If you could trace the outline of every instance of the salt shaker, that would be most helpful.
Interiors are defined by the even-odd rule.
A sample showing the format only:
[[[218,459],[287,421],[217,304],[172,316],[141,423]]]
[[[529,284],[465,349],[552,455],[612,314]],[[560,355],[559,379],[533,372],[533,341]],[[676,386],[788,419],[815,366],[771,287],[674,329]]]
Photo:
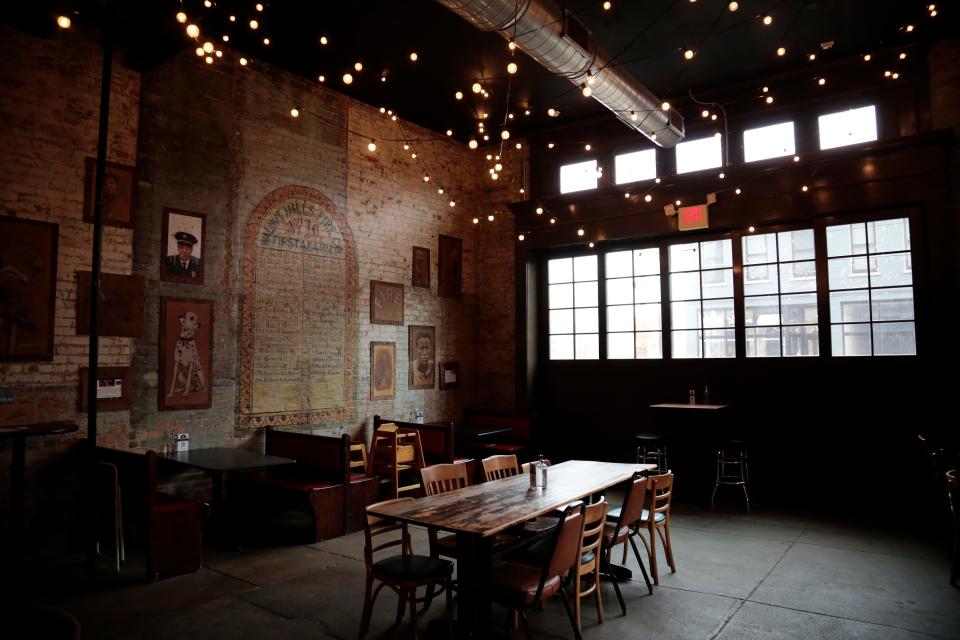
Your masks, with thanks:
[[[696,403],[696,395],[695,391],[692,387],[689,391],[689,404],[691,405],[695,405]]]

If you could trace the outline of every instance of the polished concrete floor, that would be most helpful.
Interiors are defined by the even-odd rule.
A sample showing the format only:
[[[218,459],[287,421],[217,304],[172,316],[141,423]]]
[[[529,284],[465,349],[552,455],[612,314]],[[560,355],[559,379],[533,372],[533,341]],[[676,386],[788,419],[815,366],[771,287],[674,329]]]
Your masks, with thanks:
[[[621,616],[611,584],[602,585],[607,619],[601,626],[589,601],[584,600],[584,637],[696,640],[773,639],[847,639],[918,640],[925,638],[960,638],[960,590],[948,585],[949,564],[945,548],[906,536],[823,518],[779,513],[713,513],[677,507],[673,517],[672,534],[678,571],[672,575],[661,561],[661,582],[650,597],[642,582],[631,581],[623,586],[629,613]],[[269,638],[356,639],[361,612],[364,569],[362,558],[363,537],[361,533],[317,544],[264,546],[237,552],[209,551],[204,569],[196,573],[148,584],[119,585],[120,579],[100,579],[94,587],[68,581],[49,600],[74,614],[82,623],[84,638]],[[543,611],[529,614],[535,638],[573,638],[562,604],[552,600]],[[368,638],[410,638],[408,620],[392,629],[396,598],[385,591],[378,602]],[[437,600],[420,621],[422,630],[428,619],[442,615],[442,600]],[[415,547],[426,550],[425,534],[416,532]],[[504,622],[503,611],[494,610],[496,624]],[[627,565],[637,568],[632,556]]]

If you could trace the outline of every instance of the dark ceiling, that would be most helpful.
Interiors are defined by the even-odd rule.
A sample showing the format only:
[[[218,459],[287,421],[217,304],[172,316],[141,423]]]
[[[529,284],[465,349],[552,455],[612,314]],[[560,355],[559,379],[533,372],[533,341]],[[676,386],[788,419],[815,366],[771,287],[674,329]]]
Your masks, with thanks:
[[[197,47],[174,17],[182,9],[201,29],[201,37],[221,46],[221,36],[228,33],[232,47],[256,63],[262,60],[315,81],[323,74],[326,85],[369,104],[396,110],[403,118],[440,132],[450,129],[463,141],[475,133],[478,113],[490,112],[490,123],[503,123],[508,110],[517,116],[510,127],[516,135],[605,112],[566,80],[551,75],[521,52],[515,53],[520,72],[508,80],[506,66],[512,57],[506,43],[498,34],[479,31],[434,0],[378,0],[333,2],[329,0],[262,0],[264,11],[256,11],[256,0],[217,0],[207,9],[202,0],[48,0],[22,3],[4,18],[37,35],[54,31],[52,16],[62,12],[72,15],[78,28],[96,28],[108,12],[114,16],[131,65],[144,70],[183,49]],[[728,10],[728,0],[612,0],[612,9],[604,11],[601,0],[574,0],[566,7],[591,30],[598,47],[657,94],[681,105],[689,88],[697,91],[929,38],[955,16],[944,15],[945,4],[935,18],[929,17],[928,2],[860,0],[742,0],[736,13]],[[486,99],[472,93],[469,86],[481,78],[491,95]],[[689,62],[681,54],[686,47],[698,52]],[[340,78],[349,71],[356,80],[347,87]],[[549,106],[561,111],[558,119],[546,116]],[[248,27],[251,17],[260,21],[256,32]],[[773,24],[764,27],[761,16],[771,15]],[[780,45],[788,50],[784,57],[775,55]],[[462,102],[453,97],[457,89],[465,93]],[[358,60],[364,67],[358,74],[352,67]],[[907,24],[917,25],[912,34],[904,31]],[[818,61],[809,62],[808,54],[817,53]],[[419,54],[416,63],[410,61],[410,52]],[[820,45],[832,41],[829,51]]]

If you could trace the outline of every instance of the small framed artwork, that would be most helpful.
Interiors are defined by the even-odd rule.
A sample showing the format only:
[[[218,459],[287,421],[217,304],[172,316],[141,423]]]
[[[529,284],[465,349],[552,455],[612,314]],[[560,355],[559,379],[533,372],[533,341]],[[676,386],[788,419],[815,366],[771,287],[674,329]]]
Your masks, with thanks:
[[[164,208],[160,271],[161,280],[181,283],[204,284],[204,251],[206,214]]]
[[[101,280],[99,319],[99,336],[110,336],[139,337],[142,333],[144,314],[145,280],[144,276],[101,273]],[[88,335],[89,329],[91,272],[77,271],[78,283],[76,310],[76,331],[78,335]]]
[[[414,246],[412,249],[412,287],[430,288],[431,283],[430,270],[430,250],[427,248]]]
[[[438,264],[438,295],[442,297],[460,297],[462,293],[462,240],[451,236],[439,235],[438,248],[439,257]]]
[[[96,394],[98,411],[109,411],[130,409],[131,403],[131,367],[98,367],[96,379],[97,389]],[[86,411],[87,405],[89,378],[89,369],[85,367],[80,369],[81,375],[79,406],[80,411]]]
[[[49,361],[53,359],[53,351],[57,265],[58,225],[50,223],[0,216],[0,361]]]
[[[404,325],[404,286],[401,284],[371,280],[370,285],[370,324]]]
[[[102,220],[104,225],[133,228],[134,178],[135,168],[107,161],[105,168],[102,199]],[[96,164],[96,159],[87,157],[85,167],[85,189],[83,221],[92,223],[94,219]]]
[[[409,374],[409,389],[433,389],[435,385],[435,328],[431,326],[421,326],[409,325],[408,330]]]
[[[370,377],[370,399],[374,400],[394,398],[396,383],[396,343],[390,342],[370,342],[370,351],[371,370]]]
[[[438,365],[439,371],[439,389],[448,390],[458,388],[459,384],[459,362],[455,361],[442,362]]]
[[[209,408],[212,403],[212,384],[211,375],[213,356],[213,301],[162,297],[160,301],[159,356],[159,372],[158,389],[160,410],[193,409]]]

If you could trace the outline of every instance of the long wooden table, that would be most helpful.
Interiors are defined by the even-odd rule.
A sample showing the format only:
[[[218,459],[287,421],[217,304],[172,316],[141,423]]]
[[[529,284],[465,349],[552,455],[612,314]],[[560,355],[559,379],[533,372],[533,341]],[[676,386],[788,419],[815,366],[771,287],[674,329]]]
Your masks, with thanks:
[[[572,460],[549,468],[547,488],[541,491],[530,491],[528,477],[524,475],[474,485],[440,495],[427,497],[408,502],[367,509],[371,514],[455,533],[458,547],[458,636],[465,638],[490,638],[490,602],[477,587],[484,583],[491,563],[492,540],[497,534],[526,521],[629,480],[635,471],[649,471],[656,468],[651,464],[630,464]]]

